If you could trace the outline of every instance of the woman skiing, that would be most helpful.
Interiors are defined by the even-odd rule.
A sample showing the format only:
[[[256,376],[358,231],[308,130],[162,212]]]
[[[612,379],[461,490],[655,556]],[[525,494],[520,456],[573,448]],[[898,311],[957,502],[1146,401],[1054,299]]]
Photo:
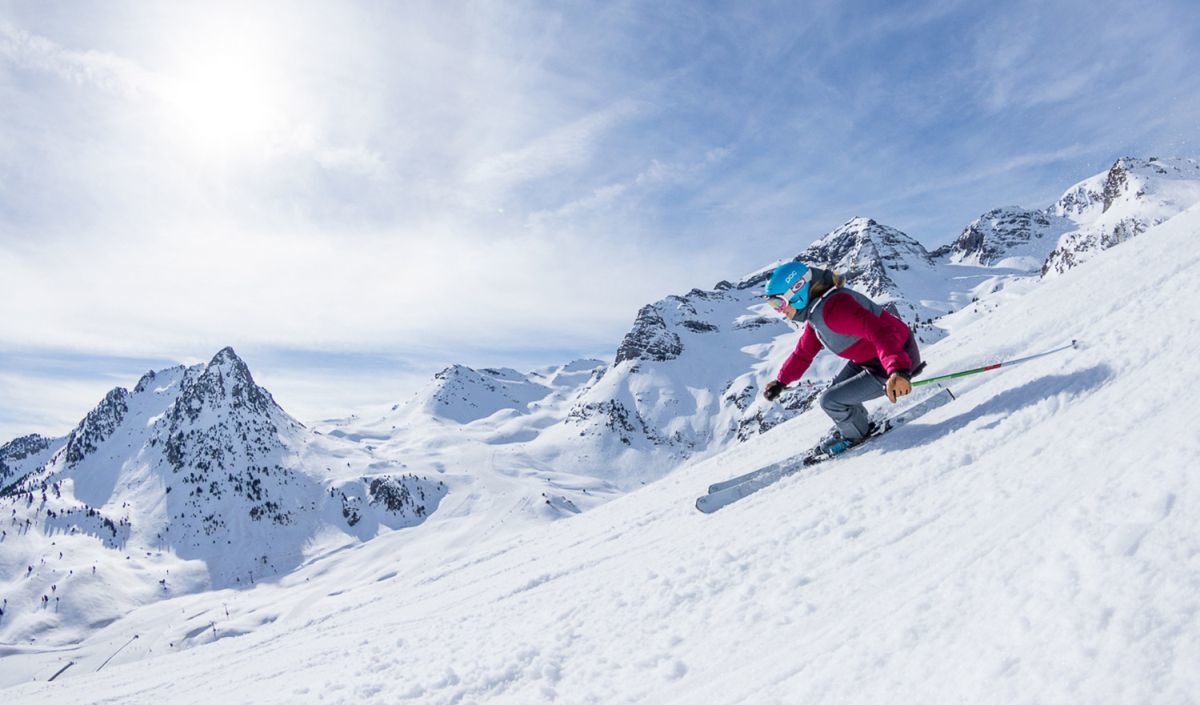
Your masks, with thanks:
[[[836,431],[820,443],[820,450],[831,455],[840,453],[864,440],[873,430],[863,403],[885,395],[891,403],[912,391],[910,379],[922,366],[917,343],[908,326],[897,317],[860,293],[844,287],[842,278],[834,272],[791,262],[777,268],[766,285],[768,303],[788,319],[806,322],[799,344],[781,367],[776,379],[766,385],[763,397],[773,402],[787,386],[803,377],[819,350],[826,348],[849,361],[820,397],[821,408],[835,421]]]

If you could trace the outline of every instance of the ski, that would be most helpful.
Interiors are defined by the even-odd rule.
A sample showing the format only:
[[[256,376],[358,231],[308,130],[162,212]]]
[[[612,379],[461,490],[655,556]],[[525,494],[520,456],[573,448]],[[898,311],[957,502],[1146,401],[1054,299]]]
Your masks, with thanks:
[[[860,444],[836,456],[822,455],[815,448],[737,477],[710,485],[709,493],[696,499],[696,508],[703,513],[712,513],[769,485],[804,468],[832,459],[855,453],[872,440],[952,401],[954,397],[950,390],[944,389],[884,419],[879,425],[879,429]]]
[[[804,453],[790,457],[772,464],[768,466],[754,470],[742,475],[712,484],[708,487],[707,494],[713,494],[742,483],[778,467],[798,463],[803,461],[810,451],[805,451]]]
[[[949,390],[943,388],[938,394],[934,394],[882,421],[876,421],[879,428],[871,437],[877,436],[939,406],[943,405],[947,400],[942,397],[943,394],[950,394]],[[810,465],[819,462],[818,458],[828,457],[815,455],[813,448],[767,466],[730,479],[711,484],[708,489],[708,493],[712,494],[742,483],[782,466],[790,466],[803,463],[807,459]],[[934,399],[938,400],[927,407],[923,406]]]

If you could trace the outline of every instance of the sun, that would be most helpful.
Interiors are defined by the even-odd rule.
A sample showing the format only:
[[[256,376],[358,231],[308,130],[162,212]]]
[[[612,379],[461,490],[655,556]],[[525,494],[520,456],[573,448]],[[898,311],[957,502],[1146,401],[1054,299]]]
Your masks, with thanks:
[[[173,129],[184,142],[201,151],[247,150],[267,143],[282,125],[283,107],[282,82],[272,71],[271,57],[247,39],[241,40],[237,37],[222,37],[188,48],[165,82],[164,96],[172,116]]]

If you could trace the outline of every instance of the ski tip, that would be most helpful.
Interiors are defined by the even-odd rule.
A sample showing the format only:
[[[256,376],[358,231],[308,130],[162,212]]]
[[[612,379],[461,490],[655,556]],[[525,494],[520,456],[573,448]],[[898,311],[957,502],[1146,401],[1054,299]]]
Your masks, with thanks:
[[[703,496],[696,499],[695,508],[702,513],[709,514],[716,510],[719,507],[710,505],[707,496]]]

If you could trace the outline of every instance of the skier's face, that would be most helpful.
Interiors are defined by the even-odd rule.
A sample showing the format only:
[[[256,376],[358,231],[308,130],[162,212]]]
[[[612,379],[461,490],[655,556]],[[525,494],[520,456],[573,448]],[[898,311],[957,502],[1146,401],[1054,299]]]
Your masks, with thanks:
[[[773,296],[768,298],[768,305],[787,319],[792,320],[797,315],[798,310],[782,296]]]

